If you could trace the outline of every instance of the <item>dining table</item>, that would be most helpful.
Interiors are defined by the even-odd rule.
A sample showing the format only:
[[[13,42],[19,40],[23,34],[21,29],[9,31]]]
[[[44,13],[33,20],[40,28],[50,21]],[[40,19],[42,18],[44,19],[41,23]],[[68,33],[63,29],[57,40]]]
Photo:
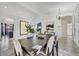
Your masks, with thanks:
[[[30,51],[34,48],[33,47],[38,45],[42,46],[46,43],[46,39],[40,40],[42,39],[19,39],[20,44],[26,49],[29,51]]]
[[[19,41],[21,45],[23,47],[23,49],[28,51],[32,51],[33,50],[37,51],[38,49],[34,49],[34,47],[36,47],[38,48],[44,46],[48,40],[49,38],[52,35],[48,36],[48,34],[46,35],[45,39],[42,40],[41,39],[39,39],[37,37],[32,39],[27,39],[26,37],[25,39],[19,39]],[[38,47],[37,46],[38,46]]]

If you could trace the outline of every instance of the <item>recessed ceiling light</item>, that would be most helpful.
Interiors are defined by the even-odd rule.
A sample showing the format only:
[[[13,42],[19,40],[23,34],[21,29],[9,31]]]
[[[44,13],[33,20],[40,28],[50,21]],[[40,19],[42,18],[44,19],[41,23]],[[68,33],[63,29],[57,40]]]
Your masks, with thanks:
[[[4,6],[4,8],[9,8],[6,6]]]

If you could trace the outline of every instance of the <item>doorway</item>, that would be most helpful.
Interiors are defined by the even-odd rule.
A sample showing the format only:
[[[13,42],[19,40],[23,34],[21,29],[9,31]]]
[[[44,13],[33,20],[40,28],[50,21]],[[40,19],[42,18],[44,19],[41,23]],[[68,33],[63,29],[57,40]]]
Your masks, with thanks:
[[[1,23],[1,37],[6,36],[10,37],[8,38],[13,38],[14,25],[14,24]]]
[[[72,37],[72,16],[64,16],[62,20],[61,19],[62,29],[62,37],[65,37],[66,38],[70,36]]]

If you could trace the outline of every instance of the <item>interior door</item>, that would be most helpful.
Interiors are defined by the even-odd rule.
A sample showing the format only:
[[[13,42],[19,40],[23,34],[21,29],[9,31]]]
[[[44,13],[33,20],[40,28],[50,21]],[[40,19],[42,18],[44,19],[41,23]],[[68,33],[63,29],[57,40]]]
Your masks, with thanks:
[[[72,36],[72,23],[68,23],[70,24],[67,24],[67,36]]]

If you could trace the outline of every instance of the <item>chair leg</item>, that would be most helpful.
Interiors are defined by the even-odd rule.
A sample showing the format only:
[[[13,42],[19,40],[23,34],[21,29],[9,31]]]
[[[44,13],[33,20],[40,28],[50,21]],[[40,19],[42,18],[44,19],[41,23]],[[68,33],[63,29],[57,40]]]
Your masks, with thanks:
[[[54,56],[54,49],[52,49],[52,56]]]
[[[15,49],[14,52],[15,56],[17,56]]]
[[[22,46],[21,46],[23,51],[24,51],[30,56],[31,56],[29,52]]]
[[[58,43],[57,41],[56,48],[56,54],[58,57]]]

